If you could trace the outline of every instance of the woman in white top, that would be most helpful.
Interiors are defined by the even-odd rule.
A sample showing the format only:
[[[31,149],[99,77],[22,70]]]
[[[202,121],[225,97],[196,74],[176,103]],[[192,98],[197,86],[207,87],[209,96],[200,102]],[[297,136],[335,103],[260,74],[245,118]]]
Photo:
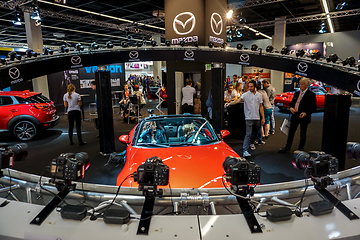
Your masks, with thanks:
[[[234,91],[236,92],[236,99],[240,98],[242,94],[242,83],[238,82],[235,87]]]
[[[67,93],[64,94],[63,99],[65,108],[67,108],[69,127],[68,133],[70,141],[70,145],[74,144],[72,139],[73,133],[74,121],[76,121],[76,125],[77,133],[79,144],[81,146],[86,144],[86,142],[83,142],[81,132],[81,113],[80,108],[82,104],[81,98],[79,94],[75,92],[75,87],[72,83],[67,86]]]

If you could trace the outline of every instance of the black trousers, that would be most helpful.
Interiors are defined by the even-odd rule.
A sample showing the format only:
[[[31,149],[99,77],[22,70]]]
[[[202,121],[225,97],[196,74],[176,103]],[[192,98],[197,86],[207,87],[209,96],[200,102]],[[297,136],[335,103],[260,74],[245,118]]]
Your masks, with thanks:
[[[193,114],[194,112],[194,106],[186,104],[182,105],[182,113],[188,113]]]
[[[73,134],[73,131],[74,123],[76,120],[76,124],[77,134],[79,142],[82,142],[81,127],[81,112],[77,110],[73,110],[68,112],[68,116],[69,128],[68,134],[69,136],[70,142],[73,142],[72,138]]]
[[[309,122],[306,118],[306,120],[302,119],[299,118],[299,114],[295,114],[291,119],[291,122],[288,136],[287,143],[285,147],[290,150],[293,142],[294,136],[296,132],[298,125],[300,125],[300,140],[298,150],[304,151],[304,148],[306,140],[307,129]]]

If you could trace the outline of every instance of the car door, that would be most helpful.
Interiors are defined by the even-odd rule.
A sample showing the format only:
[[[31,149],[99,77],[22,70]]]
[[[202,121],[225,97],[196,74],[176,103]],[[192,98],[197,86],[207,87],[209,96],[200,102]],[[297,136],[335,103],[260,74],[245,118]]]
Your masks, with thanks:
[[[14,117],[20,114],[20,105],[18,104],[14,104],[14,102],[13,97],[9,96],[0,96],[0,129],[5,130],[3,129],[7,129],[7,125],[10,120]]]

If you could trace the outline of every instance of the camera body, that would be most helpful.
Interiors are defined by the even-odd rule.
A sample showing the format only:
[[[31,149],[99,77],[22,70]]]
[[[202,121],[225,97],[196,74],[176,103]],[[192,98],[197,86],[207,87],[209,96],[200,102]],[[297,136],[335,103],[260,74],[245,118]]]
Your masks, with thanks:
[[[140,187],[141,186],[164,186],[168,185],[169,179],[169,167],[163,164],[162,160],[158,157],[152,157],[148,159],[147,159],[144,164],[140,165],[137,170],[137,173],[134,173],[134,181],[138,183]]]
[[[325,152],[315,151],[311,151],[307,154],[304,152],[298,151],[294,151],[293,165],[296,167],[303,170],[308,169],[309,173],[310,176],[315,177],[322,177],[337,173],[338,171],[338,159],[329,154],[323,153]]]
[[[50,172],[52,177],[55,178],[71,181],[75,181],[84,177],[84,173],[87,168],[89,165],[89,161],[87,153],[83,152],[79,153],[66,153],[60,154],[60,156],[53,160],[50,167]]]
[[[232,185],[241,186],[256,185],[260,184],[260,179],[261,169],[258,165],[253,162],[247,161],[246,159],[233,157],[229,156],[225,160],[223,164],[223,167],[225,171],[228,178],[230,178],[230,182]]]
[[[11,146],[9,144],[5,143],[0,143],[0,169],[8,168],[13,166],[15,160],[16,161],[20,161],[26,157],[27,155],[27,145],[22,143],[23,144],[18,144]]]

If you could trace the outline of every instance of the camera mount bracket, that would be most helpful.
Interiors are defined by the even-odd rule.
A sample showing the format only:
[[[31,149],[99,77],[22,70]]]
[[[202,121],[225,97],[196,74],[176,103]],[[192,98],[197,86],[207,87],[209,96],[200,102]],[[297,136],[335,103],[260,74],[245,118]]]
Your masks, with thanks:
[[[145,199],[142,210],[139,224],[138,226],[137,235],[148,235],[151,219],[152,218],[155,199],[156,196],[161,196],[163,192],[162,189],[157,190],[157,186],[139,186],[139,190],[141,188],[145,197]]]
[[[247,222],[250,229],[251,233],[262,233],[262,230],[258,222],[253,213],[254,212],[252,208],[249,203],[249,200],[241,197],[236,197],[242,212]],[[241,196],[246,197],[248,194],[253,195],[254,193],[254,188],[252,187],[246,186],[241,187],[241,190],[238,186],[237,188],[236,193]]]
[[[60,180],[52,179],[56,186],[59,192],[54,197],[42,210],[30,223],[30,224],[37,225],[41,225],[43,222],[51,213],[58,205],[67,196],[70,191],[71,187],[72,189],[77,185],[71,183]]]
[[[325,177],[323,178],[318,179],[316,178],[312,178],[313,183],[314,181],[314,186],[317,191],[324,197],[329,201],[340,211],[350,220],[360,219],[359,218],[356,214],[347,207],[339,200],[326,189],[327,186],[332,184],[334,180],[329,177]]]

